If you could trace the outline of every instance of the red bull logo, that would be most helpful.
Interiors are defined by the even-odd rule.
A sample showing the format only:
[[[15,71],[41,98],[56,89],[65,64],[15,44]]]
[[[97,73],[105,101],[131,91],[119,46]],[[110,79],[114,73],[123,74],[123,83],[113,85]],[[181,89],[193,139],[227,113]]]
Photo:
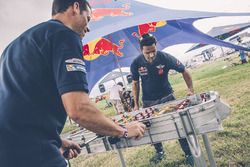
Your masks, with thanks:
[[[144,24],[138,25],[138,33],[136,32],[132,33],[132,35],[138,38],[139,38],[143,35],[151,32],[156,32],[156,28],[158,27],[162,27],[166,25],[168,23],[165,21],[159,21],[157,22],[153,22]]]
[[[111,51],[114,55],[115,55],[120,57],[124,55],[123,54],[120,50],[121,49],[125,46],[124,45],[125,40],[120,40],[118,45],[105,38],[99,38],[83,46],[83,56],[85,60],[91,61],[96,59],[100,56],[106,56],[110,54]]]
[[[125,11],[127,10],[131,7],[130,6],[129,4],[124,4],[122,8],[99,8],[93,9],[92,14],[92,20],[94,21],[98,21],[104,18],[105,17],[109,16],[113,17],[122,16],[130,16],[134,14],[130,12]]]

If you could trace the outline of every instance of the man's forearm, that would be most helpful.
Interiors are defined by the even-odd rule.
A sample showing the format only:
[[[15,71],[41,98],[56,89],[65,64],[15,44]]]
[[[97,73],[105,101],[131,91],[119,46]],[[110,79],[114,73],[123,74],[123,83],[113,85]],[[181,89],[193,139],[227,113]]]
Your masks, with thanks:
[[[87,129],[92,131],[98,134],[114,136],[122,136],[124,133],[124,129],[118,125],[116,125],[113,121],[106,117],[104,115],[100,110],[96,108],[92,102],[91,102],[86,93],[76,92],[74,93],[69,93],[62,96],[63,101],[65,109],[70,118],[72,118],[74,121]],[[71,100],[66,100],[69,99]]]
[[[124,129],[118,125],[116,125],[113,121],[106,117],[93,105],[83,105],[80,110],[79,112],[83,113],[85,114],[79,114],[79,116],[73,121],[75,121],[82,126],[89,130],[93,131],[98,134],[113,136],[122,136],[124,132]]]
[[[188,71],[185,70],[182,74],[186,84],[189,90],[189,91],[193,92],[194,90],[193,89],[193,85],[192,78]]]
[[[135,82],[134,80],[133,82],[132,88],[134,99],[135,105],[139,107],[139,94],[140,90],[139,81]]]

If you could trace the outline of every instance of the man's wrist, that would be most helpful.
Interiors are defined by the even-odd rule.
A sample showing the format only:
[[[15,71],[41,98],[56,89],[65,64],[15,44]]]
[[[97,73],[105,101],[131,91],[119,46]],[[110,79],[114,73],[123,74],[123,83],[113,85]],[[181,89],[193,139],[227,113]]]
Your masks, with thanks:
[[[122,127],[123,131],[122,136],[120,137],[127,138],[128,138],[128,128],[127,130],[126,126],[122,125],[119,126]]]
[[[61,139],[62,144],[61,142],[63,148],[64,144],[65,146],[66,140],[65,139],[61,138]]]

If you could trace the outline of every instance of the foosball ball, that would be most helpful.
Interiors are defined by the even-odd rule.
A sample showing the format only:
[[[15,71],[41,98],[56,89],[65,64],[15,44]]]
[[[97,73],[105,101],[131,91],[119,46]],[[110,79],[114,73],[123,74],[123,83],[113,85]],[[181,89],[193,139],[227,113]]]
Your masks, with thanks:
[[[197,94],[180,99],[157,105],[148,108],[140,109],[141,110],[118,115],[112,118],[113,121],[118,124],[125,124],[132,121],[142,121],[147,127],[144,137],[139,140],[121,138],[102,136],[98,136],[90,131],[84,130],[76,135],[70,135],[69,138],[83,144],[83,153],[94,153],[103,152],[116,149],[118,150],[124,148],[139,146],[139,145],[152,144],[173,139],[186,138],[194,158],[196,166],[206,166],[198,140],[197,135],[202,135],[205,147],[209,158],[210,166],[217,166],[213,158],[208,138],[206,134],[212,132],[223,130],[222,124],[222,120],[228,116],[230,112],[229,106],[221,101],[217,92],[212,91],[205,93]]]

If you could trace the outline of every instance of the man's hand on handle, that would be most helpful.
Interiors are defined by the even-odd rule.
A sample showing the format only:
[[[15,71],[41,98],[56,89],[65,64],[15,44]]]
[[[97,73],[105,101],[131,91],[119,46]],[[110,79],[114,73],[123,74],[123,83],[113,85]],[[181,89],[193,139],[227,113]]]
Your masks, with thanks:
[[[125,125],[126,129],[127,127],[128,133],[128,138],[133,138],[137,140],[141,139],[144,135],[146,127],[143,123],[139,122],[132,122]]]
[[[68,140],[64,139],[62,139],[62,147],[60,149],[61,152],[64,157],[65,158],[69,160],[75,158],[81,153],[81,149],[79,144],[73,141]]]

